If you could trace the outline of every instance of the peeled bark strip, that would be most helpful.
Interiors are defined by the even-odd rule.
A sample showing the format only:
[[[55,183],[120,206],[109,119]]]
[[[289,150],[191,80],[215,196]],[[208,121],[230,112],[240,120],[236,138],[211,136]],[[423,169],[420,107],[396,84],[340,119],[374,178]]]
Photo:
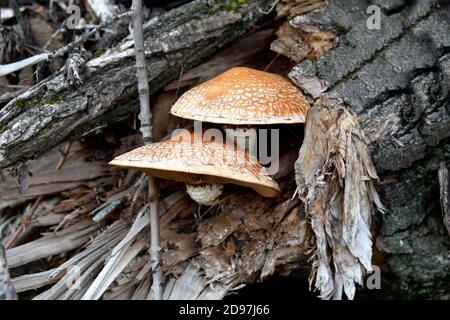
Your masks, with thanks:
[[[385,256],[392,273],[381,275],[387,281],[392,274],[398,279],[383,286],[398,290],[400,284],[404,295],[411,297],[447,297],[450,260],[448,254],[450,244],[442,219],[439,198],[434,190],[438,190],[436,175],[440,162],[450,163],[450,109],[449,104],[450,80],[450,38],[447,33],[450,28],[448,3],[436,0],[394,3],[396,1],[378,2],[381,9],[381,29],[368,29],[365,24],[368,17],[365,1],[353,0],[344,2],[331,0],[324,9],[306,15],[309,19],[319,22],[339,36],[339,46],[314,61],[304,60],[291,71],[289,77],[307,92],[311,90],[320,91],[323,86],[339,94],[352,111],[358,115],[358,120],[371,150],[375,166],[382,181],[382,193],[388,206],[386,213],[378,219],[382,222],[377,231],[377,247]]]
[[[380,211],[384,210],[373,184],[378,178],[364,139],[364,135],[357,124],[356,117],[348,112],[339,96],[324,94],[308,112],[304,141],[300,150],[295,166],[299,197],[305,202],[305,210],[310,219],[316,238],[313,266],[316,288],[320,290],[320,297],[324,299],[342,299],[343,291],[349,299],[353,299],[356,289],[355,284],[361,285],[365,274],[372,271],[372,241],[370,231],[374,203]]]
[[[135,74],[133,41],[125,41],[118,47],[86,63],[85,67],[84,82],[76,91],[72,91],[64,85],[64,75],[59,73],[35,86],[20,96],[13,100],[0,111],[0,168],[9,166],[18,161],[36,157],[65,140],[81,136],[112,121],[117,120],[138,110],[136,101],[137,85],[135,81]],[[146,23],[144,31],[144,39],[146,51],[146,66],[151,94],[167,84],[179,75],[182,70],[187,70],[218,49],[251,28],[254,23],[265,16],[271,1],[263,0],[248,1],[234,10],[225,6],[218,1],[197,0],[155,18]]]
[[[11,282],[9,275],[7,263],[5,255],[5,252],[3,246],[1,238],[0,241],[0,300],[13,300],[17,299],[16,293],[14,288]]]
[[[443,217],[444,215],[443,221],[446,228],[450,236],[450,178],[449,171],[446,167],[444,162],[442,162],[439,169],[438,174],[439,183],[440,189],[440,200],[442,209]]]

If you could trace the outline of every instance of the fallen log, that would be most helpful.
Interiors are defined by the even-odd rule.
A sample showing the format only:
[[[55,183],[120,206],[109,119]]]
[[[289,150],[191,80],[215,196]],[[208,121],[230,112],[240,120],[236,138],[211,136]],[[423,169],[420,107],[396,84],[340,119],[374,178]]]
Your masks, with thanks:
[[[137,111],[138,107],[136,96],[137,90],[133,60],[134,55],[133,42],[126,38],[121,45],[86,63],[82,83],[76,90],[71,90],[66,83],[64,71],[62,71],[39,83],[13,100],[0,110],[0,169],[12,165],[18,161],[23,161],[40,155],[63,141],[76,138]],[[146,66],[151,94],[163,87],[185,70],[189,69],[220,48],[248,30],[270,10],[270,1],[264,0],[249,1],[236,7],[228,7],[219,1],[197,0],[152,19],[146,23],[144,31]]]
[[[291,25],[300,29],[318,23],[339,37],[339,45],[314,61],[304,60],[291,71],[289,77],[302,88],[313,95],[326,91],[339,94],[351,110],[357,115],[372,152],[375,166],[381,178],[380,189],[388,209],[385,214],[376,216],[377,247],[384,255],[388,268],[396,277],[396,281],[390,281],[389,271],[383,277],[383,286],[396,289],[396,293],[411,297],[424,297],[431,293],[436,297],[444,297],[448,294],[449,260],[448,252],[450,245],[448,235],[442,222],[442,214],[440,209],[437,173],[440,162],[450,164],[450,103],[450,69],[449,6],[441,1],[399,2],[379,2],[381,29],[370,29],[365,25],[368,18],[364,1],[353,0],[349,1],[330,1],[324,9],[292,20]]]

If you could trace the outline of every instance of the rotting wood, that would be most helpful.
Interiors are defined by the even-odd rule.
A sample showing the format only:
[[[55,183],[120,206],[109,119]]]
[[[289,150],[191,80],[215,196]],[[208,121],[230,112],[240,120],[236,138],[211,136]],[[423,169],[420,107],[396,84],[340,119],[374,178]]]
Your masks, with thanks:
[[[87,185],[92,185],[97,178],[105,177],[108,173],[110,168],[103,162],[97,161],[89,162],[84,159],[84,155],[87,151],[87,148],[78,142],[72,144],[64,164],[59,170],[55,170],[61,156],[58,146],[49,152],[35,160],[28,162],[26,168],[31,174],[28,188],[20,194],[14,177],[11,176],[6,169],[0,171],[0,209],[26,201],[42,195],[43,196],[60,192],[66,190],[73,189],[78,186]]]

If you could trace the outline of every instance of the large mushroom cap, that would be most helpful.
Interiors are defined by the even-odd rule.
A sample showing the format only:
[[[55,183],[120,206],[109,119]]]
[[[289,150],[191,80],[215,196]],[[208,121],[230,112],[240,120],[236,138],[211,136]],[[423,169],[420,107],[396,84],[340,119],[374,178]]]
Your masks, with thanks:
[[[280,191],[278,184],[269,176],[263,166],[239,149],[228,147],[225,143],[213,142],[206,142],[201,139],[195,139],[193,133],[176,135],[168,140],[143,146],[121,155],[112,160],[109,164],[143,171],[160,178],[177,181],[193,185],[208,184],[221,184],[230,183],[249,187],[265,197],[275,197],[279,195]]]
[[[200,121],[236,125],[254,125],[292,123],[304,123],[309,106],[308,102],[299,90],[286,79],[281,76],[245,67],[237,67],[228,70],[214,78],[195,87],[184,93],[172,107],[170,113],[176,116]]]

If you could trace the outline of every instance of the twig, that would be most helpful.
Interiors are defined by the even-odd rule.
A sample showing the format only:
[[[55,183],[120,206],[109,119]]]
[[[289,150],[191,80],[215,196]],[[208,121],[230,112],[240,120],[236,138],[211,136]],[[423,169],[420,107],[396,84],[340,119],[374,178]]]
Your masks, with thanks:
[[[145,53],[143,37],[143,13],[142,0],[132,0],[133,34],[135,47],[136,65],[136,71],[138,82],[138,88],[140,100],[140,112],[139,117],[141,124],[140,129],[145,144],[153,142],[152,128],[151,121],[152,117],[150,109],[149,91],[147,75],[145,65]],[[153,282],[152,287],[155,300],[163,300],[161,255],[160,242],[160,228],[158,204],[158,188],[156,179],[150,176],[149,179],[150,222],[151,237],[150,252],[152,268]]]
[[[94,28],[90,31],[83,35],[82,35],[76,40],[50,53],[50,52],[43,53],[20,61],[4,65],[0,65],[0,77],[4,76],[22,69],[29,66],[39,63],[46,60],[50,61],[57,57],[62,56],[80,44],[84,42],[100,30],[113,23],[123,18],[131,15],[131,12],[126,12],[116,16],[101,23]]]
[[[64,32],[64,28],[60,28],[56,30],[51,36],[46,43],[42,49],[43,50],[47,50],[47,49],[51,44],[52,40],[53,40],[60,34]]]
[[[61,154],[61,156],[58,162],[56,168],[55,166],[55,171],[57,171],[61,169],[65,162],[69,153],[70,148],[71,146],[71,142],[69,142],[65,145],[64,150],[60,150]]]
[[[30,66],[36,64],[45,60],[50,56],[50,53],[43,53],[25,59],[20,61],[8,64],[2,65],[0,67],[0,77],[4,76],[22,69],[28,66]]]
[[[25,230],[26,226],[26,222],[28,222],[31,218],[38,206],[42,201],[43,200],[43,196],[39,196],[36,200],[32,206],[24,215],[20,224],[16,230],[7,241],[5,244],[5,248],[8,249],[22,232]]]

